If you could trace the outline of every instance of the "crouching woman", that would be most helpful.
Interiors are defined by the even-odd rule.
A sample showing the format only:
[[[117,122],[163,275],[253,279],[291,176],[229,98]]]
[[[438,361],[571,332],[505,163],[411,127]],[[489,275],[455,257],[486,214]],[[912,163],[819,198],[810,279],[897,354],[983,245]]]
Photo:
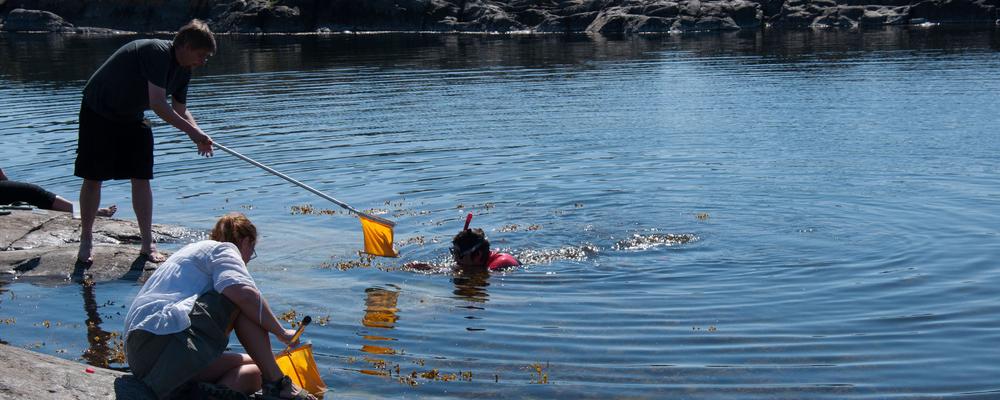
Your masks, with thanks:
[[[254,257],[258,234],[255,227],[243,214],[231,213],[218,219],[209,239],[183,247],[166,260],[143,285],[129,309],[125,322],[127,360],[134,375],[148,385],[159,399],[177,396],[182,388],[192,388],[218,398],[239,398],[263,388],[265,398],[290,399],[315,399],[312,395],[294,385],[288,377],[282,374],[273,357],[269,334],[286,344],[292,340],[295,331],[282,326],[257,288],[245,265]],[[232,329],[248,354],[225,352]]]

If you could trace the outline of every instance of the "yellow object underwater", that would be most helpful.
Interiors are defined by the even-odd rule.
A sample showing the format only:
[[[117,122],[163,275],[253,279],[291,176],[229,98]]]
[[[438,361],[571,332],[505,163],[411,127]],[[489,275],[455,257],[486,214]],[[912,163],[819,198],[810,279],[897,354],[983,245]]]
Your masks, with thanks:
[[[327,387],[320,377],[318,368],[313,357],[311,343],[305,343],[294,349],[283,351],[275,357],[277,363],[283,374],[288,375],[296,385],[306,390],[312,394],[317,395],[326,392]]]
[[[362,226],[364,239],[364,253],[385,257],[398,257],[398,254],[393,247],[393,231],[391,226],[377,220],[367,218],[360,215],[358,216]]]

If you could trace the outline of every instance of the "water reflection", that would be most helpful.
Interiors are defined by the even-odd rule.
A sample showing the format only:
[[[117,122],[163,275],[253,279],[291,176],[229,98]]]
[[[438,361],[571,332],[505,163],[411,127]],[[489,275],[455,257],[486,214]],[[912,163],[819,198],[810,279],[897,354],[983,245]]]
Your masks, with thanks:
[[[2,279],[5,277],[0,277],[0,306],[5,301],[6,293],[10,290],[5,287],[10,283]],[[14,322],[13,318],[7,317],[0,315],[0,325],[10,325]],[[0,336],[0,344],[10,344],[4,340],[2,336]]]
[[[656,59],[661,51],[688,52],[705,57],[730,55],[761,57],[760,62],[793,62],[797,60],[840,60],[858,57],[868,51],[887,49],[931,49],[964,51],[970,48],[1000,49],[1000,30],[984,36],[982,31],[959,27],[942,26],[933,28],[887,27],[859,30],[781,30],[718,32],[695,34],[657,34],[634,37],[603,36],[598,34],[505,36],[499,35],[393,34],[313,36],[264,35],[260,36],[223,36],[219,38],[219,51],[210,64],[198,70],[197,75],[261,73],[281,71],[303,71],[334,68],[459,69],[503,66],[523,68],[539,68],[574,65],[584,68],[596,61]],[[16,81],[43,81],[58,85],[80,86],[112,52],[128,41],[150,37],[170,38],[148,34],[90,37],[77,35],[26,34],[0,34],[0,78]]]
[[[88,347],[81,356],[88,364],[99,367],[126,371],[129,369],[125,366],[124,343],[119,332],[107,332],[100,327],[103,321],[100,315],[95,293],[96,289],[96,284],[91,277],[85,276],[79,282],[81,286],[81,293],[83,297],[84,310],[87,318],[85,319]]]
[[[489,299],[487,288],[489,284],[490,271],[466,271],[456,270],[455,275],[452,279],[454,286],[453,294],[457,297],[455,298],[477,303],[486,303]]]
[[[365,327],[385,329],[393,329],[398,317],[395,313],[398,311],[397,304],[399,292],[378,288],[369,288],[365,290],[366,294],[366,308],[362,323]]]
[[[464,317],[469,322],[477,321],[482,318],[473,314],[485,310],[483,306],[489,299],[489,294],[487,288],[489,285],[490,272],[488,270],[484,271],[470,271],[456,270],[452,281],[454,285],[453,293],[456,299],[464,300],[470,303],[456,307],[466,309],[471,314]],[[484,331],[485,328],[471,326],[467,326],[466,331]]]
[[[377,287],[367,288],[365,302],[366,306],[365,313],[361,322],[364,327],[379,330],[374,332],[366,330],[361,337],[370,342],[362,345],[361,352],[377,356],[395,355],[399,352],[388,345],[397,339],[388,336],[387,330],[392,330],[399,318],[397,304],[399,293],[398,287],[392,286],[397,290],[389,290]],[[385,359],[374,357],[367,357],[364,359],[372,365],[375,369],[363,369],[359,372],[369,375],[388,376],[392,374]]]

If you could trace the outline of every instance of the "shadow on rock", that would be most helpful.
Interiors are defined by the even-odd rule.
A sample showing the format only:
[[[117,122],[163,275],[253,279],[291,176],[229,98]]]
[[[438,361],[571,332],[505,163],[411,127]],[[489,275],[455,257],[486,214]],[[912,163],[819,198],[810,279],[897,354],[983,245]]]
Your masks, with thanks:
[[[152,391],[143,383],[137,378],[131,374],[127,374],[116,378],[114,381],[114,390],[117,399],[154,399],[156,398]]]
[[[141,253],[133,262],[130,266],[128,271],[124,275],[119,278],[120,280],[133,281],[139,281],[143,276],[143,272],[146,271],[146,264],[149,259],[147,255]]]

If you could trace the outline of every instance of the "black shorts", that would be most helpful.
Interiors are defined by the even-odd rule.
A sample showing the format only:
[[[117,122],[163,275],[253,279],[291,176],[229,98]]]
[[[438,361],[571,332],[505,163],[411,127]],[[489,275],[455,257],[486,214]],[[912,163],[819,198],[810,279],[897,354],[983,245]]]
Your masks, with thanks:
[[[37,185],[15,181],[5,180],[0,182],[0,204],[12,204],[18,202],[24,202],[42,209],[51,209],[56,198],[55,194],[44,189]]]
[[[79,117],[79,136],[74,175],[85,179],[101,181],[113,179],[153,179],[153,138],[150,121],[146,119],[133,122],[120,122],[107,119],[82,105]]]

